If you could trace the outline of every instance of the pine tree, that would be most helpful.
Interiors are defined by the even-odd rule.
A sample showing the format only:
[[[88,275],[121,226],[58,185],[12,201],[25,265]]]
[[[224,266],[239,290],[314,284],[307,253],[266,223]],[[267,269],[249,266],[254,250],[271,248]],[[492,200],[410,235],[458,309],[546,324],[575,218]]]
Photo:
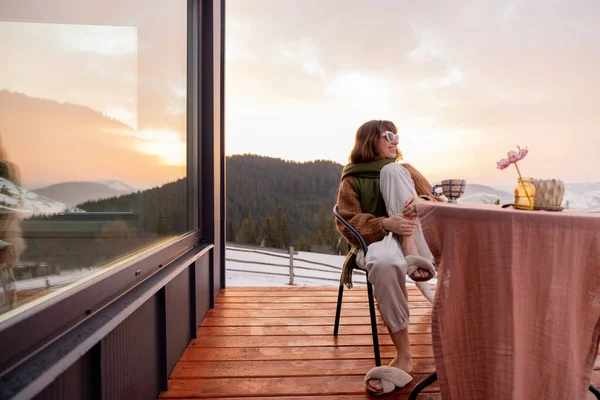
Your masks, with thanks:
[[[275,222],[273,217],[269,216],[264,219],[261,231],[262,243],[265,247],[280,248],[281,241],[277,232]]]
[[[291,245],[292,239],[290,231],[287,223],[287,219],[285,214],[281,205],[279,205],[276,210],[274,220],[276,232],[279,237],[278,243],[278,247],[286,249]]]
[[[238,234],[238,238],[239,242],[249,244],[260,244],[260,236],[258,227],[251,214],[244,219],[242,223],[240,230]]]
[[[310,243],[306,238],[305,236],[302,236],[294,242],[294,249],[298,251],[310,251]]]
[[[336,251],[340,236],[335,226],[335,222],[333,216],[329,213],[325,203],[321,203],[316,219],[316,229],[313,238],[313,243],[325,246],[331,250]]]
[[[236,238],[235,235],[235,231],[233,227],[233,223],[231,219],[227,219],[226,230],[226,241],[233,242],[235,242]]]
[[[154,231],[159,235],[165,235],[168,233],[168,229],[162,212],[159,212],[158,218],[156,224],[156,226]]]

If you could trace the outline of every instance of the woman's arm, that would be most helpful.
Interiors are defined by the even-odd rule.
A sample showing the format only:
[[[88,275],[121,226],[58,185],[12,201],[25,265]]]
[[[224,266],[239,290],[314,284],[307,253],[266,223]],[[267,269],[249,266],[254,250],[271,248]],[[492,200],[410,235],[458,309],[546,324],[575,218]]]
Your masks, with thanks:
[[[383,221],[386,217],[377,217],[371,214],[366,213],[362,213],[359,199],[353,185],[353,178],[351,176],[344,178],[341,182],[337,201],[339,214],[362,235],[367,245],[380,240],[388,233],[383,227]],[[338,221],[336,219],[336,226],[341,235],[354,247],[360,247],[360,244],[354,235]]]

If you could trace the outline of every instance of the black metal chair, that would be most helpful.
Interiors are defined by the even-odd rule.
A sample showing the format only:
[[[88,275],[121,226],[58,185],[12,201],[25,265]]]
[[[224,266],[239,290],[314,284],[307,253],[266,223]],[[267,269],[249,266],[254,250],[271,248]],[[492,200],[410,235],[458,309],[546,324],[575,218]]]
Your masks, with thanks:
[[[360,268],[366,275],[371,325],[375,361],[376,367],[381,365],[375,310],[372,284],[368,280],[368,271],[364,269]],[[345,220],[341,216],[338,212],[336,203],[333,209],[333,213],[336,219],[341,223],[357,238],[366,257],[368,247],[364,239],[357,230],[353,227]],[[437,372],[433,372],[416,385],[409,395],[408,400],[416,400],[421,391],[438,380]],[[338,336],[339,325],[344,287],[344,285],[341,278],[339,287],[334,330],[334,336]],[[600,400],[600,390],[592,384],[588,389],[595,395],[596,399]]]
[[[375,362],[376,366],[380,366],[381,362],[378,338],[377,326],[375,308],[373,290],[372,284],[368,280],[368,272],[364,269],[360,268],[366,275],[370,317]],[[357,230],[341,217],[337,210],[337,203],[333,209],[333,213],[336,219],[346,227],[358,240],[366,257],[368,247],[364,239]],[[344,284],[341,277],[340,279],[334,329],[334,336],[338,335],[341,310],[344,287]]]
[[[590,384],[589,390],[596,398],[600,400],[600,391],[597,387],[592,384],[591,386]]]

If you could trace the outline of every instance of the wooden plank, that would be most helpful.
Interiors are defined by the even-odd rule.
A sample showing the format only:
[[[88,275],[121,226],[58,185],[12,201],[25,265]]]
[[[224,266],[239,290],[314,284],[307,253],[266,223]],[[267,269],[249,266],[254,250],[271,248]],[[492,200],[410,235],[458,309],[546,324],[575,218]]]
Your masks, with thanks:
[[[273,286],[230,286],[225,288],[221,290],[221,293],[225,293],[239,291],[243,292],[246,291],[285,291],[289,292],[298,291],[337,291],[339,286],[305,286],[275,285]],[[361,288],[354,287],[354,288],[349,290],[360,290]]]
[[[362,376],[353,376],[341,375],[334,378],[327,376],[293,377],[287,377],[277,378],[273,377],[251,378],[201,379],[174,379],[169,381],[169,391],[161,394],[159,398],[179,398],[183,397],[200,398],[220,396],[291,396],[295,395],[308,396],[323,394],[342,395],[349,395],[362,394],[365,390]],[[412,382],[398,392],[406,394],[410,393],[415,384],[427,376],[416,374]],[[423,390],[425,393],[438,391],[435,384]]]
[[[294,296],[287,297],[267,296],[243,296],[239,297],[235,296],[218,296],[215,301],[216,304],[227,303],[245,303],[250,301],[254,303],[303,303],[307,302],[316,303],[337,303],[337,296],[314,296],[310,297]],[[343,304],[350,303],[357,303],[368,302],[367,296],[343,296]],[[425,298],[421,295],[409,295],[409,301],[424,301]]]
[[[337,294],[339,287],[337,286],[293,286],[285,285],[283,286],[242,286],[228,287],[220,291],[220,293],[225,294],[236,292],[285,292],[289,293],[294,292],[334,292]],[[367,292],[366,286],[360,286],[362,287],[345,288],[343,292]],[[410,293],[412,291],[419,292],[419,289],[413,285],[407,285],[407,289]],[[431,291],[436,291],[436,285],[430,284]]]
[[[219,303],[216,309],[231,309],[264,310],[281,310],[285,309],[294,310],[335,310],[337,304],[336,302],[308,303],[254,303],[246,302],[244,303]],[[368,302],[366,299],[362,302],[343,302],[342,309],[364,309],[368,310]],[[410,309],[424,308],[431,309],[431,304],[427,301],[410,301],[409,303]]]
[[[229,347],[233,348],[238,347],[246,348],[257,347],[303,347],[336,346],[367,346],[372,345],[372,337],[369,335],[350,335],[334,337],[332,334],[325,336],[201,336],[191,340],[188,347]],[[420,345],[431,345],[432,341],[431,335],[427,334],[414,334],[410,336],[411,344]],[[378,335],[380,345],[392,345],[391,339],[388,334]]]
[[[376,397],[365,394],[349,395],[322,395],[300,396],[279,396],[275,397],[269,396],[260,396],[259,400],[372,400]],[[245,396],[243,397],[205,397],[204,400],[249,400],[258,399],[258,397],[249,397]],[[418,398],[418,400],[442,400],[441,394],[437,393],[421,393]],[[408,394],[404,393],[392,393],[384,396],[385,400],[408,400]],[[192,398],[178,398],[181,400],[192,400]],[[596,400],[594,398],[589,400]]]
[[[180,361],[259,361],[282,360],[304,360],[367,359],[373,359],[373,347],[372,346],[351,346],[329,347],[274,347],[252,348],[200,348],[188,347],[181,356]],[[413,358],[433,358],[433,353],[432,347],[427,345],[415,345],[410,347]],[[395,357],[396,353],[394,347],[390,345],[380,345],[380,352],[382,357],[391,358]]]
[[[276,291],[229,291],[228,289],[224,289],[219,293],[218,297],[253,297],[257,296],[266,297],[290,297],[291,292],[286,290]],[[323,290],[317,291],[293,291],[293,297],[337,297],[339,291],[338,290],[324,291]],[[367,297],[367,290],[345,289],[342,297],[351,296],[356,296]],[[409,296],[421,295],[417,288],[413,290],[408,290]]]
[[[250,397],[245,396],[243,397],[205,397],[204,400],[251,400],[255,399],[266,400],[372,400],[376,398],[365,393],[364,394],[350,395],[322,395],[300,396],[278,396],[274,397],[270,396]],[[418,398],[418,400],[442,400],[441,394],[437,393],[421,393]],[[408,394],[404,393],[392,393],[384,396],[385,400],[408,400]],[[181,400],[192,400],[192,398],[178,398]],[[596,400],[593,398],[589,400]]]
[[[209,316],[202,321],[201,326],[300,326],[304,325],[309,326],[333,326],[332,318],[324,317],[315,317],[293,318],[280,317],[264,318],[213,318]],[[363,325],[370,324],[370,317],[346,317],[340,319],[340,325]],[[410,318],[410,324],[431,324],[431,315],[412,315]],[[377,320],[377,324],[384,324],[379,316]]]
[[[290,293],[276,292],[235,292],[235,295],[230,293],[226,295],[219,295],[216,299],[237,298],[252,298],[256,297],[269,298],[285,298],[292,297],[308,299],[317,298],[328,298],[337,301],[338,294],[333,292],[294,292],[290,297]],[[367,292],[344,292],[343,299],[350,298],[354,298],[367,299]],[[413,297],[423,299],[424,297],[418,292],[409,292],[408,294],[409,298]]]
[[[333,335],[333,323],[329,326],[259,326],[255,327],[245,326],[239,327],[209,326],[202,326],[197,329],[198,336],[228,335],[239,336],[279,336],[299,336],[322,335]],[[370,325],[347,325],[339,328],[338,337],[350,335],[371,335],[371,330]],[[409,327],[409,333],[431,333],[431,324],[411,324]],[[386,331],[384,325],[378,326],[378,331],[381,335]]]
[[[328,310],[264,310],[224,309],[218,308],[209,310],[207,316],[214,318],[259,318],[282,317],[300,318],[309,317],[329,317],[334,318],[336,314],[335,307]],[[349,317],[369,317],[370,313],[368,308],[358,309],[347,309],[342,306],[341,315],[342,318]],[[431,315],[431,309],[427,308],[415,308],[410,310],[411,315]]]
[[[286,360],[265,362],[261,361],[219,361],[196,363],[178,363],[171,375],[171,379],[181,379],[243,377],[249,378],[256,377],[278,377],[356,375],[362,376],[374,366],[373,360],[362,360]],[[415,359],[413,366],[413,373],[420,374],[429,374],[435,371],[434,358]],[[384,365],[390,363],[392,359],[388,358],[381,361]]]
[[[257,296],[266,297],[291,297],[289,296],[298,297],[337,297],[338,293],[337,287],[335,290],[323,291],[324,290],[314,291],[295,291],[291,293],[285,290],[277,291],[230,291],[226,289],[220,292],[218,296],[229,297],[253,297]],[[343,296],[366,296],[368,291],[356,290],[344,290]]]

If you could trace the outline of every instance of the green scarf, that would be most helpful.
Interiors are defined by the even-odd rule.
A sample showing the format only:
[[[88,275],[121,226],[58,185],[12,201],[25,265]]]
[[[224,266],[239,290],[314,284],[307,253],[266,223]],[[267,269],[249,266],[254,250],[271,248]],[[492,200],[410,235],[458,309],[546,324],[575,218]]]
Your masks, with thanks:
[[[382,159],[364,163],[350,163],[345,166],[342,172],[342,179],[348,176],[353,176],[353,185],[360,202],[362,212],[372,214],[378,217],[387,217],[386,207],[380,191],[380,172],[383,167],[391,163],[396,162],[392,159]],[[357,267],[355,249],[353,247],[346,257],[343,267],[342,274],[342,281],[347,287],[352,288],[352,275],[353,269]]]

